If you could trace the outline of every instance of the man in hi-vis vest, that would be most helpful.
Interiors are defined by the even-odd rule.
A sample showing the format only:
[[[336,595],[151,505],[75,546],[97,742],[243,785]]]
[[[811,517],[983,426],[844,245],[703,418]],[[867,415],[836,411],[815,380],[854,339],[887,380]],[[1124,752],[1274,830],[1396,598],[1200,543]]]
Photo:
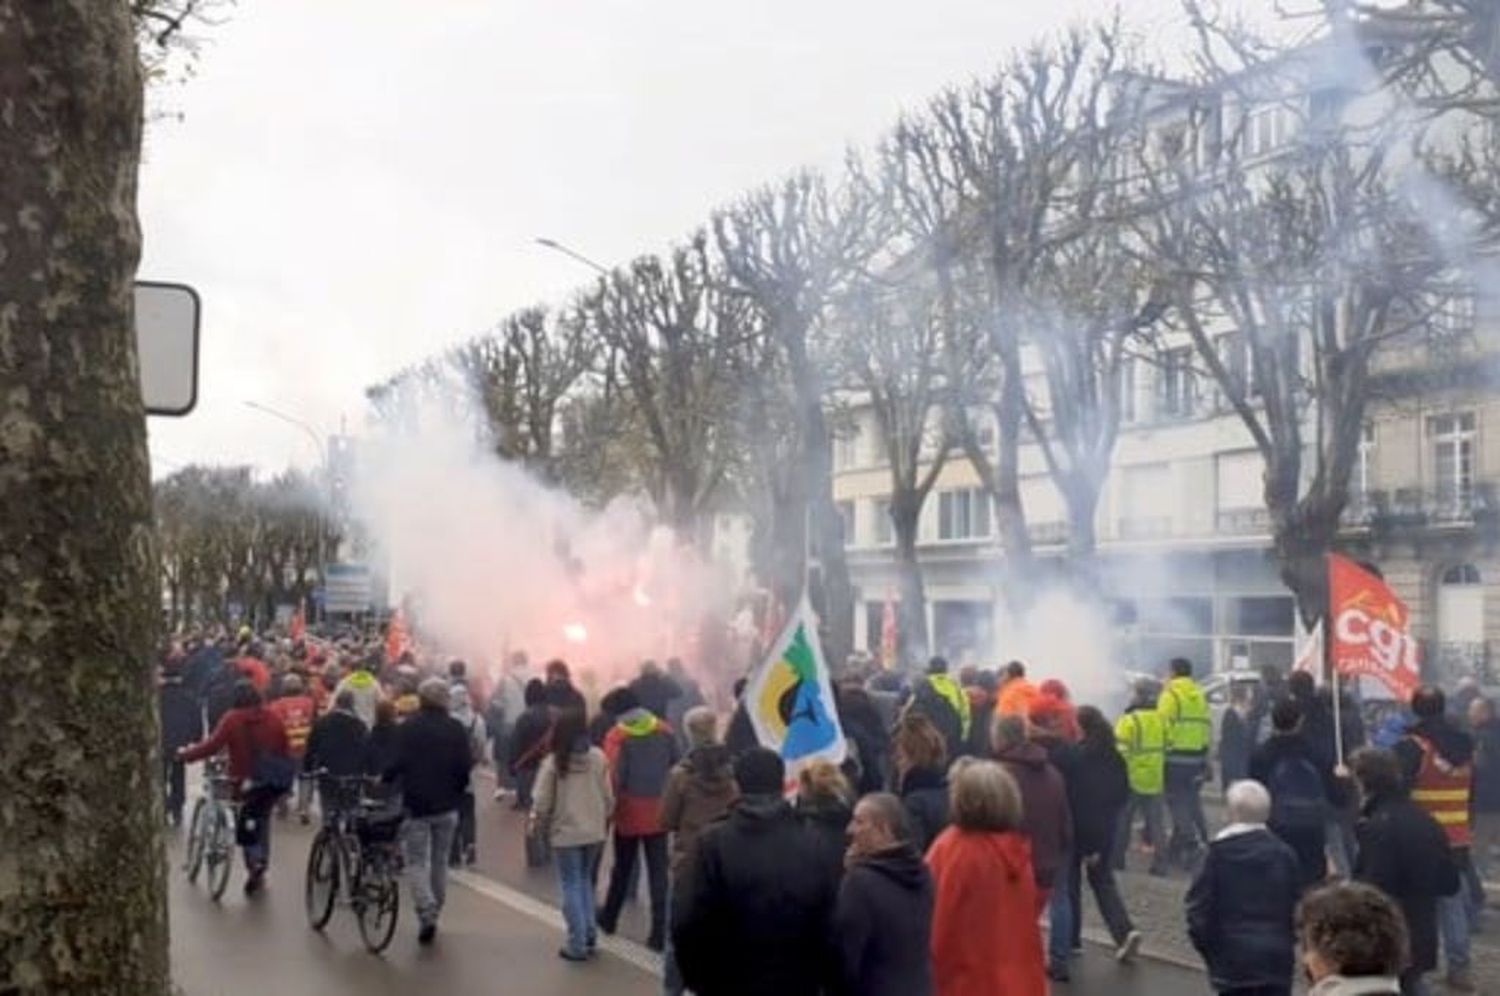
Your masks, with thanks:
[[[1165,728],[1166,746],[1165,797],[1172,826],[1168,857],[1191,871],[1208,843],[1208,832],[1201,800],[1202,786],[1209,776],[1208,758],[1211,739],[1211,724],[1209,707],[1201,689],[1192,677],[1192,663],[1184,658],[1174,658],[1169,664],[1168,679],[1158,699],[1157,710]]]
[[[1456,992],[1476,992],[1470,968],[1470,913],[1475,900],[1471,884],[1476,880],[1470,866],[1470,794],[1472,783],[1473,738],[1455,727],[1445,715],[1446,703],[1444,693],[1436,687],[1423,685],[1412,697],[1411,708],[1416,720],[1394,748],[1413,801],[1435,819],[1446,834],[1456,869],[1464,883],[1456,894],[1438,899],[1438,926],[1449,988]]]
[[[1165,732],[1154,702],[1156,682],[1142,678],[1135,686],[1135,696],[1130,707],[1117,721],[1115,729],[1117,747],[1126,765],[1131,793],[1128,804],[1122,810],[1114,842],[1112,859],[1116,870],[1124,870],[1137,811],[1144,814],[1147,841],[1152,849],[1151,875],[1165,875],[1167,851],[1163,827],[1162,795],[1164,786]]]

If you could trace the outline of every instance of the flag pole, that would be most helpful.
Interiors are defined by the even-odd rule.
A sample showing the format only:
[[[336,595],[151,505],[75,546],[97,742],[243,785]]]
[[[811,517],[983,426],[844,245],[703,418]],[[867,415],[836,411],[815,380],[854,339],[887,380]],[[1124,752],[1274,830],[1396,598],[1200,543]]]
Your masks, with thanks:
[[[1322,627],[1324,666],[1332,696],[1332,707],[1335,742],[1336,767],[1339,771],[1345,767],[1342,724],[1342,711],[1340,677],[1334,653],[1335,642],[1332,567],[1331,555],[1326,555],[1322,558],[1325,593],[1325,611]]]

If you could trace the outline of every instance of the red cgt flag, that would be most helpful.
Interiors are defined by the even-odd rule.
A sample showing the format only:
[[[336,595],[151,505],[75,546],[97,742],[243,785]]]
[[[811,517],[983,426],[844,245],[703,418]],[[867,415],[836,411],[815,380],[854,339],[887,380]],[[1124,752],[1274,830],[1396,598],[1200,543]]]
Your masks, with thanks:
[[[1328,558],[1330,598],[1330,616],[1333,620],[1330,649],[1332,665],[1342,677],[1367,675],[1381,681],[1400,701],[1408,701],[1420,683],[1419,648],[1410,631],[1410,615],[1407,606],[1381,579],[1347,558],[1332,553]]]
[[[386,661],[393,663],[399,659],[403,653],[410,649],[410,640],[408,635],[403,612],[398,608],[392,614],[388,623],[386,635]]]
[[[896,607],[893,595],[888,592],[883,609],[882,616],[880,640],[880,657],[882,669],[892,670],[896,664],[898,636]]]

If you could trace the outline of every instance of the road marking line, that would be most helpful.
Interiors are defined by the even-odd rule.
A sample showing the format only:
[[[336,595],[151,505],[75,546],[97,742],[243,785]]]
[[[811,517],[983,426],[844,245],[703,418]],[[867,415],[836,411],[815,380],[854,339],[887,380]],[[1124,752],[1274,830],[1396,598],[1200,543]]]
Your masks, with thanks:
[[[565,924],[560,911],[551,905],[504,884],[472,872],[449,870],[449,879],[491,900],[553,928],[565,930]],[[661,978],[663,973],[661,956],[642,945],[622,937],[601,935],[599,939],[599,948],[656,978]]]

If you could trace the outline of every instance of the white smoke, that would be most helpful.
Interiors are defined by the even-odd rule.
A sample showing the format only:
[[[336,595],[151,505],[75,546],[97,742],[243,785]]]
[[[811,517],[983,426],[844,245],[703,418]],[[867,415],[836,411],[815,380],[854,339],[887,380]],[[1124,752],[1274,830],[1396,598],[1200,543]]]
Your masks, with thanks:
[[[642,659],[678,656],[694,661],[698,631],[706,615],[721,612],[729,588],[720,571],[653,521],[641,503],[624,497],[595,512],[512,463],[499,460],[490,446],[449,413],[429,412],[415,421],[419,428],[377,434],[363,447],[353,498],[356,517],[390,578],[392,601],[410,607],[409,623],[423,649],[460,656],[482,667],[494,667],[510,652],[525,651],[534,665],[556,656],[568,661],[587,689],[600,690],[634,675]]]

